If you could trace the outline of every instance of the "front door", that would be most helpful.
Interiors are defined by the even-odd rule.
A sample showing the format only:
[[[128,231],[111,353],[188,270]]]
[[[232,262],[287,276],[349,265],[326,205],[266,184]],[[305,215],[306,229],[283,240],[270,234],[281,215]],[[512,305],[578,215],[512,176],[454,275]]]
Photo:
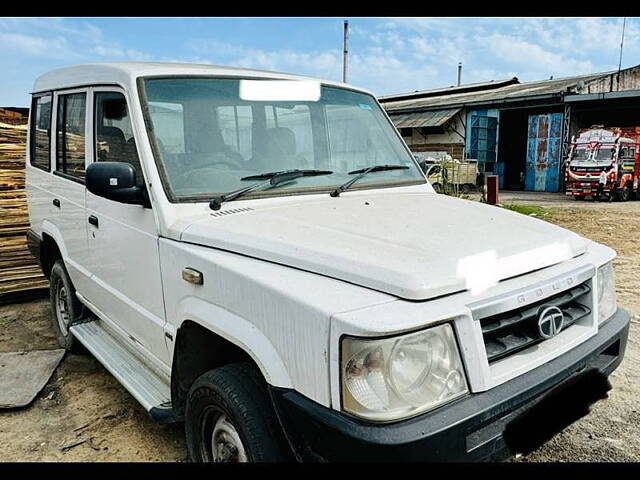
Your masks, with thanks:
[[[93,261],[91,267],[97,294],[89,299],[132,343],[134,347],[161,364],[169,364],[163,329],[165,318],[159,259],[158,232],[152,209],[137,205],[130,205],[106,199],[86,191],[86,208],[89,250]],[[138,155],[127,103],[124,93],[116,88],[93,88],[91,92],[92,110],[92,131],[93,161],[111,161],[131,163],[136,171],[138,184],[144,184],[144,179]]]

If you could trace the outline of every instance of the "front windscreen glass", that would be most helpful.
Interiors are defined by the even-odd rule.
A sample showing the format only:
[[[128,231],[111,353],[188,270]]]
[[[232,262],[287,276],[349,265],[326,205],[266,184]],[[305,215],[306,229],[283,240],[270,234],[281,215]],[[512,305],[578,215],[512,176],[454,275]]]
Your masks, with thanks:
[[[329,191],[354,177],[352,171],[377,165],[405,165],[410,168],[373,172],[357,182],[353,189],[397,186],[425,183],[424,177],[372,96],[344,89],[322,86],[319,101],[242,100],[240,93],[240,79],[206,78],[150,78],[144,80],[148,117],[166,181],[176,199],[207,198],[248,186],[256,180],[241,178],[268,172],[296,169],[312,169],[329,170],[332,174],[300,177],[267,190],[248,194],[244,199],[252,196]]]
[[[610,145],[609,146],[603,145],[594,148],[590,148],[586,145],[578,145],[575,149],[572,158],[572,160],[579,162],[584,162],[609,163],[612,161],[615,151],[615,147]]]

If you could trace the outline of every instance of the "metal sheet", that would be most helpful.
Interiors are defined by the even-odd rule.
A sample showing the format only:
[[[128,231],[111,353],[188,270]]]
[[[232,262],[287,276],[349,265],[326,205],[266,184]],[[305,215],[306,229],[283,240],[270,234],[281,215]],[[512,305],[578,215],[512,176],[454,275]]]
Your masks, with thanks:
[[[525,182],[525,190],[538,191],[557,192],[559,188],[560,156],[561,152],[562,113],[551,113],[553,114],[530,115],[528,121],[528,131]]]
[[[390,115],[390,118],[396,127],[397,128],[433,127],[443,125],[447,122],[460,111],[460,107],[459,108],[451,109],[403,114]]]
[[[0,408],[17,408],[27,406],[45,385],[64,356],[65,350],[61,349],[51,350],[20,352],[0,353]]]

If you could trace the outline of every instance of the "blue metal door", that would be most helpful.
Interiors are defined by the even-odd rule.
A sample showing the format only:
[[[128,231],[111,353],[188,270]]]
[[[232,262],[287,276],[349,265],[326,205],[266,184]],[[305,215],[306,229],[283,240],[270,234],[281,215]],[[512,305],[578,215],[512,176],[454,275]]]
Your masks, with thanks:
[[[559,191],[559,182],[561,149],[562,113],[550,113],[552,114],[529,115],[528,122],[528,138],[525,177],[525,190],[555,192]]]

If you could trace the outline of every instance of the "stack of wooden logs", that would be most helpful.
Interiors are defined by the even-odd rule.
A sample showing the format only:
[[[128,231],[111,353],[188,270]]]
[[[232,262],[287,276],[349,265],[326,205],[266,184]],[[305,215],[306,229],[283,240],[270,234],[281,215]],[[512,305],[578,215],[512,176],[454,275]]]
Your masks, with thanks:
[[[27,246],[26,233],[29,226],[25,187],[25,165],[27,125],[12,125],[0,122],[0,304],[44,293],[49,284],[43,275],[35,258],[31,256]]]

